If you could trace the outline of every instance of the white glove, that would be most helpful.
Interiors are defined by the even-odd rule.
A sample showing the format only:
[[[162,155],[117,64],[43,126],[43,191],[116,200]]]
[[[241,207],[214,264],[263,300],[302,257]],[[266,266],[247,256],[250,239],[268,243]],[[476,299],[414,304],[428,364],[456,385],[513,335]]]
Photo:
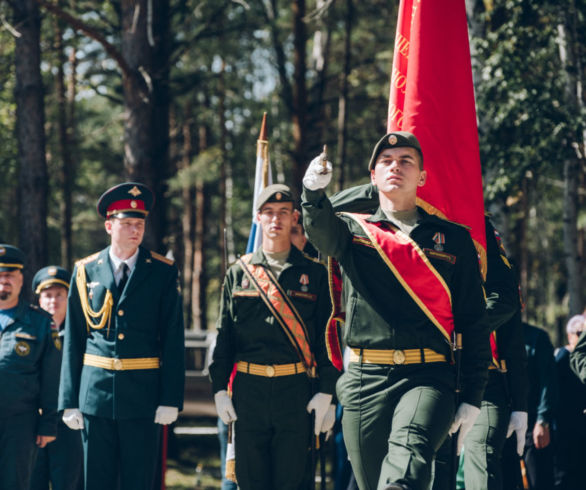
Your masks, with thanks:
[[[333,428],[336,420],[336,407],[334,404],[330,404],[327,411],[322,424],[321,431],[326,433],[325,440],[329,440],[329,439],[333,432]]]
[[[308,413],[315,411],[315,420],[314,433],[317,437],[321,432],[325,432],[330,429],[324,429],[325,418],[331,404],[332,395],[323,393],[316,393],[309,402],[306,408]]]
[[[457,454],[460,454],[466,435],[473,426],[480,412],[479,408],[464,402],[460,404],[457,410],[452,424],[449,430],[449,434],[452,435],[459,431],[457,442]]]
[[[170,406],[158,406],[156,410],[154,422],[163,425],[168,425],[174,423],[178,416],[178,408]]]
[[[325,188],[330,182],[332,178],[332,164],[328,160],[326,163],[326,167],[324,170],[323,161],[324,157],[323,153],[311,161],[303,178],[303,185],[308,189],[313,191]]]
[[[83,416],[79,409],[75,408],[76,409],[65,409],[63,413],[62,419],[69,428],[73,430],[79,430],[84,429],[84,425]]]
[[[238,419],[231,399],[226,390],[221,390],[214,395],[214,399],[218,415],[225,424],[228,424]]]
[[[509,438],[515,431],[517,440],[517,452],[519,456],[522,456],[524,451],[526,433],[528,426],[528,413],[523,411],[513,411],[511,414],[506,437]]]

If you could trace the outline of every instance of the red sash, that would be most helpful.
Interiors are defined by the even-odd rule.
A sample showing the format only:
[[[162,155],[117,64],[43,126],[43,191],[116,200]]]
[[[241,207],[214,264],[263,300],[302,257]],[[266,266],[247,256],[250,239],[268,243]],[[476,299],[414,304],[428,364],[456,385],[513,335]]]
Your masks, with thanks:
[[[490,342],[492,357],[492,361],[495,366],[499,368],[501,368],[499,356],[497,342],[496,337],[496,333],[494,330],[490,335]]]
[[[270,270],[262,266],[250,265],[251,253],[239,258],[240,265],[246,275],[258,291],[264,302],[283,329],[298,355],[310,377],[315,375],[316,362],[311,349],[307,329],[300,315]]]
[[[397,229],[390,229],[380,223],[372,223],[365,220],[365,215],[343,213],[355,220],[360,225],[383,260],[410,296],[417,304],[429,319],[440,331],[445,338],[450,341],[454,328],[451,293],[443,278],[433,266],[423,251],[409,236]]]
[[[343,357],[339,337],[339,332],[345,320],[345,312],[342,311],[341,296],[342,298],[342,281],[340,267],[337,261],[333,257],[328,257],[327,267],[328,271],[328,278],[330,295],[332,303],[332,311],[326,327],[326,344],[328,356],[333,365],[341,372],[343,369]]]

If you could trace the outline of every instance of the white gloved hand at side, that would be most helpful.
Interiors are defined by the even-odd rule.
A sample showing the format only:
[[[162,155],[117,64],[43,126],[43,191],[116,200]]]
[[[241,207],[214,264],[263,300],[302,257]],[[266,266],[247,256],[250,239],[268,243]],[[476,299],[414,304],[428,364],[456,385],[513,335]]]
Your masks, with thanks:
[[[178,416],[178,408],[170,406],[158,406],[156,410],[154,422],[163,425],[168,425],[174,423]]]
[[[214,399],[218,415],[225,424],[228,424],[238,419],[231,399],[226,390],[221,390],[214,395]]]
[[[309,402],[306,408],[308,413],[315,411],[315,420],[314,433],[317,437],[321,432],[327,431],[322,428],[324,425],[324,420],[331,404],[332,395],[323,393],[316,393]]]
[[[332,166],[331,162],[327,161],[325,170],[324,171],[323,161],[324,155],[322,154],[312,160],[309,165],[303,178],[303,185],[308,189],[314,191],[320,189],[324,189],[330,182],[332,178]]]
[[[506,437],[509,438],[515,431],[517,440],[517,452],[519,456],[523,455],[525,443],[526,433],[528,426],[528,413],[521,411],[513,411],[511,414]]]
[[[457,442],[457,454],[460,454],[466,435],[473,426],[480,412],[480,408],[474,406],[464,402],[459,405],[452,424],[449,430],[449,434],[452,435],[459,431]]]
[[[75,430],[79,430],[84,429],[84,425],[83,416],[79,409],[75,408],[76,409],[65,409],[63,413],[62,420],[70,429]]]
[[[327,410],[323,420],[321,428],[321,432],[330,433],[334,426],[336,419],[336,407],[334,404],[330,404]],[[326,436],[326,440],[330,437]]]

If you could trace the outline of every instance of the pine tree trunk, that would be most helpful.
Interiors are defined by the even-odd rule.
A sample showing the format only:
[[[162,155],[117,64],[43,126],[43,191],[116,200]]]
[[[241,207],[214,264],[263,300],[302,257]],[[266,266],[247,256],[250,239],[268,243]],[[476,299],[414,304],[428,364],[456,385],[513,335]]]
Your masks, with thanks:
[[[47,211],[48,181],[45,151],[43,84],[40,69],[40,18],[38,6],[34,0],[23,0],[14,3],[14,26],[21,35],[15,42],[15,72],[16,76],[15,87],[17,139],[20,164],[19,181],[19,211],[20,233],[19,245],[26,257],[26,265],[24,269],[24,284],[29,285],[36,271],[47,264],[48,257],[47,236]],[[22,291],[26,297],[30,297],[30,288],[25,286]]]

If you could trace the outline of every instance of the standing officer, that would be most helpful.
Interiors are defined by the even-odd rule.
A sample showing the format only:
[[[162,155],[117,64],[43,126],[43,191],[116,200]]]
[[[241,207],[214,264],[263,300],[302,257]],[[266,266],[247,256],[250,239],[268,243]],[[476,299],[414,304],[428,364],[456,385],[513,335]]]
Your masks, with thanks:
[[[52,336],[53,325],[50,315],[37,307],[20,300],[19,296],[23,285],[23,273],[24,255],[19,249],[10,245],[0,244],[0,394],[0,482],[0,488],[14,490],[28,490],[37,446],[43,448],[55,439],[57,431],[57,396],[59,373],[59,355]]]
[[[69,293],[58,408],[64,410],[63,419],[71,429],[82,429],[86,489],[115,489],[119,481],[121,489],[152,489],[161,424],[165,425],[174,422],[183,403],[184,377],[184,335],[177,269],[170,260],[140,246],[144,235],[146,217],[153,203],[152,191],[142,184],[132,182],[120,184],[106,191],[98,201],[98,213],[105,218],[105,228],[112,241],[109,247],[76,263]]]
[[[311,162],[303,179],[304,189],[302,203],[305,227],[310,239],[322,253],[336,259],[341,268],[346,315],[345,342],[352,350],[349,368],[340,378],[337,388],[344,411],[342,423],[350,460],[359,486],[362,490],[387,489],[429,489],[433,457],[448,433],[460,430],[460,441],[475,421],[486,382],[490,353],[484,300],[476,250],[465,228],[430,215],[416,206],[416,191],[426,180],[421,148],[415,136],[406,132],[393,132],[383,137],[375,146],[369,165],[372,183],[378,187],[380,206],[374,215],[335,214],[323,190],[331,179],[331,164],[319,156]],[[456,411],[454,395],[456,377],[450,341],[454,332],[462,334],[461,402]]]
[[[48,490],[50,485],[53,490],[80,490],[83,486],[83,456],[80,432],[72,430],[59,420],[57,428],[57,438],[55,442],[38,451],[31,482],[30,490]],[[52,315],[53,321],[57,328],[52,332],[53,341],[61,356],[62,339],[64,324],[67,308],[67,298],[71,274],[65,269],[58,266],[49,266],[39,270],[33,278],[32,287],[33,293],[39,295],[39,306]]]
[[[289,186],[275,184],[264,189],[258,197],[258,217],[263,235],[262,249],[241,258],[227,272],[223,287],[216,345],[210,371],[218,414],[226,424],[235,421],[236,476],[241,490],[301,490],[307,477],[307,451],[311,441],[309,412],[315,410],[315,434],[329,430],[334,423],[334,407],[331,403],[337,373],[327,357],[324,333],[330,310],[326,270],[321,264],[305,257],[291,242],[291,229],[298,217]],[[233,399],[226,393],[227,385],[234,362],[238,368],[233,384]],[[311,397],[313,384],[317,393]]]
[[[464,441],[465,451],[461,456],[464,472],[463,488],[469,490],[502,489],[501,456],[506,437],[515,431],[517,435],[517,453],[522,456],[527,424],[527,398],[528,390],[526,356],[520,313],[520,303],[517,282],[499,234],[487,216],[485,220],[487,243],[487,275],[485,284],[488,318],[492,332],[491,342],[493,361],[489,367],[489,375],[479,416]],[[378,205],[378,189],[370,183],[341,191],[330,198],[334,211],[375,212]],[[452,478],[448,471],[453,471],[450,439],[446,439],[436,456],[433,489],[440,490],[449,486]]]

